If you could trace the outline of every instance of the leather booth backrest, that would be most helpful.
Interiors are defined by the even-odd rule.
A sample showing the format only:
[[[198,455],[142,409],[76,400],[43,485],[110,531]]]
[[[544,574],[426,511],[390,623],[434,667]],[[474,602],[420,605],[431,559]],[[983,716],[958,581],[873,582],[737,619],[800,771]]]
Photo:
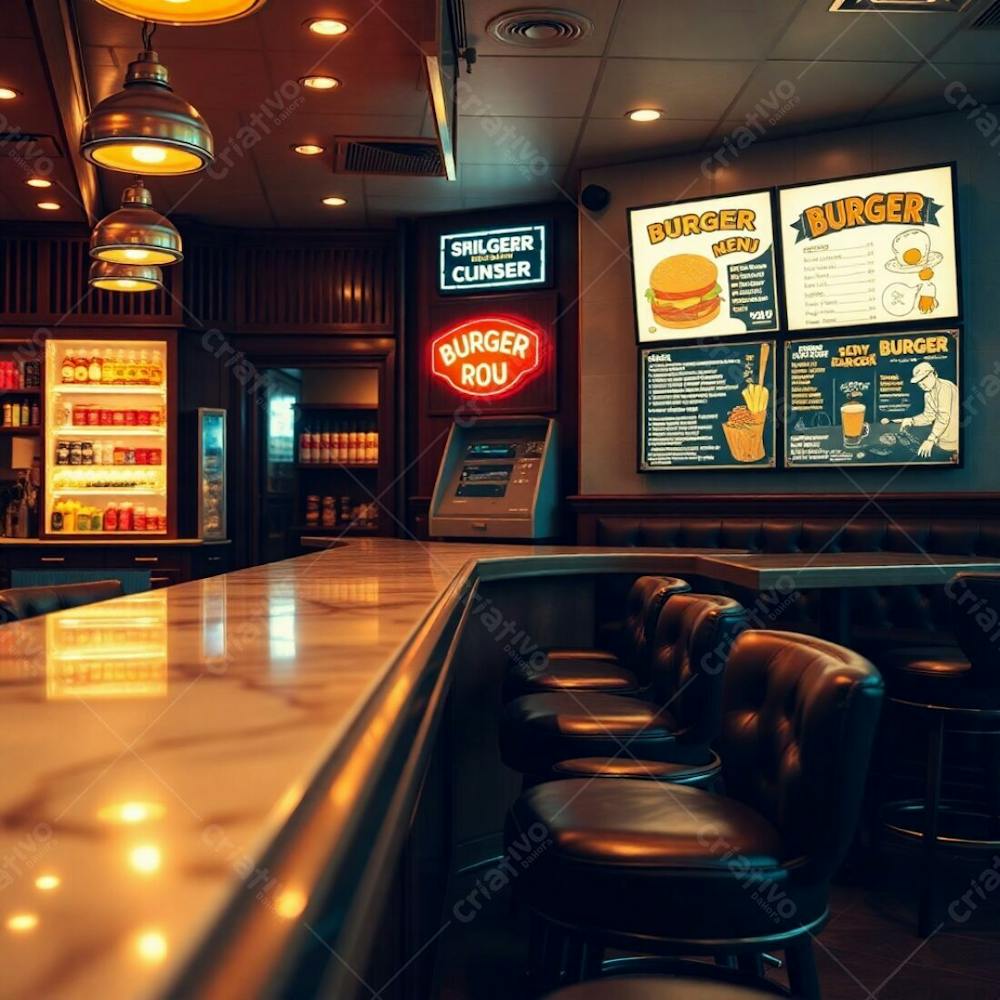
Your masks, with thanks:
[[[958,573],[944,588],[950,603],[952,629],[963,652],[972,665],[969,682],[981,687],[1000,688],[1000,575],[985,573]]]
[[[1000,519],[978,518],[852,518],[814,518],[644,517],[603,516],[596,521],[596,544],[619,547],[685,547],[741,549],[753,552],[784,554],[798,553],[881,552],[1000,556]],[[941,633],[951,633],[951,603],[940,585],[853,588],[850,593],[852,618],[860,630],[853,642],[863,645],[872,637],[876,639],[894,629]],[[768,608],[754,622],[765,628],[780,623],[796,628],[800,623],[818,620],[817,592],[803,591],[782,604],[781,615],[773,616]],[[738,594],[750,606],[754,602],[746,595]]]
[[[723,675],[733,641],[748,624],[746,612],[740,603],[731,598],[716,595],[680,594],[669,598],[660,613],[652,642],[651,661],[652,695],[658,707],[665,707],[675,721],[679,740],[707,745],[719,734]]]
[[[124,593],[121,582],[117,580],[103,580],[82,583],[35,587],[12,588],[0,591],[0,623],[5,624],[11,622],[35,617],[59,610],[77,607],[120,596]]]
[[[875,666],[855,652],[821,639],[786,632],[747,630],[733,644],[725,674],[722,726],[718,747],[723,763],[727,794],[760,811],[779,831],[787,849],[786,860],[800,859],[814,877],[830,877],[851,843],[858,817],[883,695],[883,681]]]
[[[645,679],[648,674],[651,640],[661,611],[667,599],[673,595],[690,591],[690,585],[685,581],[675,578],[652,576],[641,576],[631,585],[626,602],[626,615],[622,636],[621,656],[628,667]]]

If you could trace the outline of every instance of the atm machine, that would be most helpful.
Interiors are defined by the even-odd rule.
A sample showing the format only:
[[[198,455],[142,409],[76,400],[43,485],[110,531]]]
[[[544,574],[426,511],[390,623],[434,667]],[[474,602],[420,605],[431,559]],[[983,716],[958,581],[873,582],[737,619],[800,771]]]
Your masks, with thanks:
[[[554,419],[537,416],[506,417],[477,417],[467,426],[453,423],[442,459],[430,507],[429,529],[431,537],[509,539],[551,539],[558,535],[558,462],[556,425]]]

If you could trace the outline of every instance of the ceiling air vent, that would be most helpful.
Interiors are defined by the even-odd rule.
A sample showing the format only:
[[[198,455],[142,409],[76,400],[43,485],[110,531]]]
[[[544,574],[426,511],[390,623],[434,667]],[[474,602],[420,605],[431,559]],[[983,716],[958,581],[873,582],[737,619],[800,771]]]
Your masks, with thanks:
[[[444,176],[445,172],[439,146],[436,142],[423,139],[396,138],[392,139],[347,137],[337,137],[335,167],[337,172],[358,174],[433,177]]]
[[[958,13],[968,6],[969,0],[834,0],[830,7],[831,12],[846,12],[869,13],[873,12],[888,13]]]
[[[496,39],[507,44],[528,48],[551,48],[571,45],[591,33],[594,26],[588,18],[576,12],[556,8],[537,7],[510,11],[496,16],[487,23],[487,31]]]
[[[1000,0],[996,0],[979,15],[969,27],[974,30],[1000,30]]]

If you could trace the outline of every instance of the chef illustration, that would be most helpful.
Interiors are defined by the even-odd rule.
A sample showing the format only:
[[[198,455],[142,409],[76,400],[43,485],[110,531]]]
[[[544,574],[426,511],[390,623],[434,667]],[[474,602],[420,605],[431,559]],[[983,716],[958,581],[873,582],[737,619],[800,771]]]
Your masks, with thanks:
[[[929,435],[920,445],[917,452],[919,457],[926,458],[930,456],[935,445],[945,451],[957,453],[959,449],[959,396],[957,384],[941,378],[930,363],[923,361],[914,366],[911,383],[919,385],[925,395],[924,411],[918,416],[901,420],[900,428],[904,430],[911,426],[932,426]]]

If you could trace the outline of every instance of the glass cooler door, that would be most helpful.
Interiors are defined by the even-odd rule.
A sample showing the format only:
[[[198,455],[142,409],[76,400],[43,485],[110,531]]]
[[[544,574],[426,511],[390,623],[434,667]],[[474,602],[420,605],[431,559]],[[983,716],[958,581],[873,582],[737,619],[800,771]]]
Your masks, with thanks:
[[[226,411],[222,409],[199,408],[198,414],[199,496],[198,505],[198,532],[201,539],[223,539],[227,538],[226,509]]]

